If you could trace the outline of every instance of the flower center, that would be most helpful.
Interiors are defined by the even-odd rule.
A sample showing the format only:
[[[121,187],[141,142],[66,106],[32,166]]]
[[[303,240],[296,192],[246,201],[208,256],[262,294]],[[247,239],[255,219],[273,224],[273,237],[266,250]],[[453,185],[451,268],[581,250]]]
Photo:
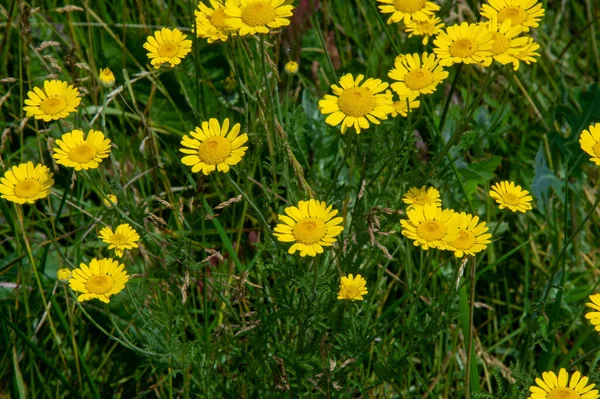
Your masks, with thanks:
[[[110,290],[113,286],[113,281],[111,277],[107,275],[95,275],[90,278],[85,285],[89,293],[94,294],[106,294],[110,292]]]
[[[338,102],[338,106],[344,114],[355,117],[362,117],[368,114],[372,111],[376,104],[375,98],[373,94],[369,89],[361,87],[356,87],[345,90],[339,97]]]
[[[596,157],[600,158],[600,142],[598,143],[596,143],[592,148],[593,152],[595,153]]]
[[[581,398],[580,394],[570,388],[555,388],[548,394],[547,399],[577,399]]]
[[[510,19],[512,25],[517,25],[521,24],[524,20],[526,15],[522,8],[517,6],[518,7],[508,7],[503,9],[499,11],[497,17],[500,24],[504,22],[506,19]]]
[[[32,179],[26,179],[16,184],[14,188],[14,192],[15,196],[22,198],[30,198],[36,196],[40,192],[42,187],[40,183],[36,180]]]
[[[502,195],[502,198],[505,203],[512,205],[518,205],[520,202],[520,198],[511,193],[506,193]]]
[[[436,29],[435,24],[429,21],[418,21],[417,25],[420,31],[423,33],[430,35],[434,34]]]
[[[122,234],[118,233],[115,234],[114,233],[110,239],[111,243],[115,245],[123,245],[127,244],[128,240],[128,237]]]
[[[62,97],[48,97],[44,99],[40,105],[40,109],[46,114],[53,115],[57,114],[63,111],[67,106],[66,100]]]
[[[505,53],[509,49],[510,45],[509,41],[503,34],[496,32],[492,32],[493,43],[492,45],[491,52],[493,56]]]
[[[213,26],[220,30],[223,30],[227,28],[225,21],[227,17],[225,13],[224,8],[220,8],[216,10],[215,10],[210,17],[210,21]]]
[[[164,43],[160,45],[159,45],[158,49],[157,49],[160,56],[166,58],[170,58],[174,57],[178,54],[179,50],[178,46],[172,43]]]
[[[468,250],[474,246],[476,242],[475,235],[471,232],[467,230],[459,230],[459,237],[451,245],[457,249],[464,250]]]
[[[231,143],[224,137],[219,136],[215,137],[210,137],[201,144],[198,150],[198,155],[201,161],[209,165],[216,165],[224,162],[231,154]]]
[[[419,68],[412,71],[407,74],[405,78],[404,82],[409,89],[414,90],[419,90],[428,86],[433,82],[433,77],[431,72],[423,68]]]
[[[270,3],[270,1],[259,1],[248,5],[242,12],[241,18],[243,22],[247,25],[251,27],[262,26],[268,23],[273,21],[276,17],[276,11]]]
[[[428,242],[442,239],[446,234],[446,230],[445,226],[441,223],[436,221],[427,221],[422,223],[418,226],[416,231],[418,236]]]
[[[87,144],[82,144],[82,145],[72,148],[70,152],[69,157],[72,161],[76,163],[83,164],[91,161],[96,154],[95,148]]]
[[[473,40],[467,39],[460,39],[451,44],[449,50],[450,54],[454,57],[467,58],[473,55],[477,50],[477,44]]]
[[[326,235],[327,229],[325,224],[322,220],[314,218],[307,218],[300,221],[294,226],[293,231],[293,235],[296,240],[301,243],[309,245],[317,243]]]
[[[415,198],[415,202],[419,205],[432,204],[434,204],[434,201],[430,198],[429,198],[427,194],[420,194]]]
[[[359,287],[354,285],[350,286],[345,286],[342,291],[342,296],[346,298],[351,300],[360,298],[359,291]]]
[[[395,8],[399,11],[406,13],[413,13],[422,9],[425,4],[425,0],[395,0],[393,4]]]

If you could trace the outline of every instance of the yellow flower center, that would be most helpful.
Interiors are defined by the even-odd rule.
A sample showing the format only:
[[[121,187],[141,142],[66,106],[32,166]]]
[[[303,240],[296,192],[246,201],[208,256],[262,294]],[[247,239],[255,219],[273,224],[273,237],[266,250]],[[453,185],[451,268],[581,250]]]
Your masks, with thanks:
[[[418,236],[428,242],[439,240],[443,238],[446,234],[446,230],[445,226],[441,223],[437,221],[427,221],[422,223],[417,227],[416,231]]]
[[[592,148],[593,152],[595,153],[596,157],[600,158],[600,142],[598,143],[596,143]]]
[[[395,8],[399,11],[406,13],[414,13],[424,8],[425,4],[425,0],[395,0],[393,4]]]
[[[521,202],[519,197],[511,193],[504,193],[502,196],[502,200],[506,203],[512,205],[517,205]]]
[[[508,38],[506,38],[503,34],[496,32],[492,32],[493,43],[492,45],[491,52],[493,56],[495,55],[504,54],[508,50],[510,46],[510,42]]]
[[[110,239],[111,243],[115,245],[124,245],[128,243],[128,237],[122,234],[118,233],[114,234],[113,234]]]
[[[436,31],[436,29],[435,24],[429,21],[419,21],[417,22],[418,30],[425,34],[429,35],[433,35]]]
[[[424,88],[430,85],[433,81],[433,74],[429,71],[423,68],[419,68],[412,71],[407,74],[405,78],[404,82],[409,89],[414,90],[419,90]]]
[[[268,23],[273,21],[276,17],[276,11],[272,6],[270,1],[260,1],[247,5],[242,12],[241,18],[243,22],[247,25],[251,27],[262,26]]]
[[[449,50],[450,54],[454,57],[467,58],[473,55],[477,50],[477,46],[476,42],[470,39],[460,39],[451,44]]]
[[[227,28],[225,21],[227,17],[225,13],[224,8],[220,8],[216,10],[215,10],[210,17],[210,21],[213,26],[220,30],[223,30]]]
[[[393,106],[396,112],[402,115],[406,115],[408,110],[406,100],[398,100],[393,103]]]
[[[113,281],[111,277],[107,275],[94,275],[86,282],[85,286],[89,293],[94,294],[106,294],[110,292],[110,290],[113,286]]]
[[[520,7],[508,7],[503,9],[499,11],[497,17],[500,24],[504,22],[507,18],[511,20],[511,25],[518,25],[522,23],[525,19],[526,15],[525,11]]]
[[[67,102],[65,98],[61,97],[48,97],[44,99],[40,105],[40,109],[46,114],[50,115],[54,115],[59,113],[63,111],[67,106]]]
[[[42,186],[37,180],[33,179],[27,179],[17,183],[14,188],[14,192],[15,196],[22,198],[30,198],[35,196],[41,192]]]
[[[376,104],[375,96],[373,94],[369,89],[362,87],[355,87],[345,90],[339,97],[338,102],[338,106],[343,113],[349,116],[358,117],[362,117],[368,114],[372,111]]]
[[[172,58],[176,56],[178,54],[179,50],[178,46],[172,43],[162,43],[164,44],[160,44],[157,50],[159,55],[162,57],[167,58]]]
[[[548,399],[577,399],[581,398],[580,394],[570,388],[556,388],[549,392],[547,398]]]
[[[300,221],[294,226],[293,231],[293,235],[296,241],[305,244],[309,245],[317,243],[326,235],[327,229],[325,223],[321,219],[313,218],[307,218]]]
[[[198,150],[198,155],[202,162],[209,165],[216,165],[224,162],[231,154],[231,143],[227,138],[220,136],[210,137],[201,144]]]
[[[83,144],[76,147],[72,148],[70,152],[69,157],[74,163],[84,164],[91,161],[96,154],[96,149],[92,146],[88,144]]]
[[[345,286],[341,289],[341,293],[340,293],[343,298],[353,300],[358,299],[362,299],[362,297],[359,293],[359,287],[355,285],[350,285],[352,286]]]
[[[451,245],[457,249],[464,250],[469,250],[475,245],[476,241],[475,235],[470,231],[461,229],[459,232],[459,237]]]
[[[428,196],[426,193],[425,193],[418,195],[415,199],[415,203],[419,205],[432,204],[436,203],[434,201],[434,200],[429,197]]]

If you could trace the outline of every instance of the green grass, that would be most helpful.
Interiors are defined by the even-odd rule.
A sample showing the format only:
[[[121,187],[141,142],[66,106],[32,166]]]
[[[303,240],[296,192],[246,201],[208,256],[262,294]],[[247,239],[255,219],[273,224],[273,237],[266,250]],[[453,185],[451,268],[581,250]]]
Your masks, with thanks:
[[[0,118],[2,172],[22,162],[42,163],[54,170],[56,182],[50,197],[22,207],[0,199],[0,398],[264,397],[527,398],[534,379],[546,370],[578,370],[598,384],[600,337],[583,314],[588,295],[598,291],[599,170],[579,148],[579,133],[600,119],[599,5],[595,2],[543,2],[547,14],[533,34],[542,47],[539,60],[514,72],[510,66],[448,68],[450,75],[408,118],[392,118],[357,135],[326,125],[317,104],[339,77],[348,72],[385,80],[397,54],[424,51],[419,38],[410,38],[378,12],[374,0],[318,1],[315,14],[309,2],[295,3],[300,21],[276,34],[256,38],[247,36],[209,45],[202,39],[194,40],[193,51],[175,69],[150,67],[142,44],[157,27],[179,27],[190,36],[195,1],[146,2],[142,0],[78,2],[81,11],[59,12],[57,0],[32,3],[10,0],[0,7]],[[485,252],[463,264],[449,252],[420,250],[401,234],[402,196],[411,186],[432,185],[441,191],[444,207],[479,215],[497,233]],[[133,279],[106,306],[98,300],[79,303],[70,288],[56,279],[56,270],[110,255],[97,236],[101,227],[129,223],[141,234],[140,248],[122,258]],[[271,232],[284,208],[312,196],[333,205],[344,218],[345,229],[336,245],[313,259],[286,254],[289,245],[276,241]],[[179,161],[181,136],[212,117],[240,123],[249,136],[247,156],[227,174],[195,175]],[[52,164],[50,143],[74,128],[103,130],[114,144],[110,158],[85,174]],[[77,114],[51,124],[25,118],[23,104],[27,91],[53,77],[77,84],[84,95]],[[493,182],[509,179],[533,192],[534,209],[526,214],[506,214],[486,195]],[[364,301],[348,302],[336,300],[341,275],[364,275],[369,292]],[[477,1],[445,2],[439,14],[447,25],[464,20],[474,22],[479,14]],[[96,79],[100,67],[111,67],[117,78],[118,93],[102,88]],[[283,64],[292,59],[300,62],[298,76],[283,74]],[[118,209],[107,209],[102,201],[107,192],[118,195]],[[221,209],[214,207],[241,194],[241,200]]]

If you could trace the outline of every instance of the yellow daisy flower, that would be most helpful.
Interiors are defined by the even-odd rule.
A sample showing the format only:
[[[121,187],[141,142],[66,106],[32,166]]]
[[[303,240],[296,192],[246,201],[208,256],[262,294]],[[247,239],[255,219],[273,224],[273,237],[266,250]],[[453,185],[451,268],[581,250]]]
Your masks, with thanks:
[[[532,208],[531,202],[532,198],[527,190],[522,190],[521,187],[510,181],[504,181],[494,184],[489,192],[490,197],[494,198],[501,209],[509,208],[513,213],[518,211],[524,213]]]
[[[596,123],[595,125],[590,125],[588,130],[583,130],[580,136],[579,142],[582,149],[584,151],[591,156],[591,161],[600,166],[600,123]]]
[[[388,76],[397,82],[391,84],[391,88],[401,97],[412,96],[417,96],[421,94],[429,94],[434,92],[438,84],[448,77],[448,72],[444,71],[443,67],[439,65],[435,55],[424,52],[420,58],[418,54],[408,54],[395,58],[395,67],[389,71]]]
[[[285,4],[285,0],[228,0],[225,6],[225,12],[228,17],[226,24],[231,28],[236,29],[241,36],[251,34],[262,33],[266,34],[270,32],[270,28],[277,28],[289,25],[292,14],[293,6]]]
[[[594,294],[589,296],[591,303],[586,303],[586,306],[595,310],[591,312],[585,314],[585,318],[589,320],[594,327],[596,331],[600,332],[600,294]]]
[[[414,241],[414,246],[420,246],[425,250],[430,248],[447,249],[452,250],[451,243],[460,237],[459,232],[459,215],[454,211],[450,209],[443,210],[435,204],[425,204],[424,206],[408,209],[406,213],[408,219],[404,219],[400,221],[402,228],[402,235]]]
[[[341,299],[352,300],[363,300],[363,296],[369,293],[368,292],[366,286],[366,280],[358,273],[355,278],[352,273],[347,276],[341,277],[340,287],[337,299],[343,300]]]
[[[522,27],[516,26],[511,26],[510,21],[506,20],[500,26],[495,15],[486,24],[492,35],[492,47],[490,50],[492,58],[503,65],[513,63],[514,70],[517,70],[519,65],[519,60],[516,56],[528,42],[529,38],[525,37],[517,37],[522,31]]]
[[[130,225],[125,223],[120,225],[115,229],[114,234],[110,227],[104,227],[100,232],[99,238],[105,243],[109,244],[108,250],[115,249],[115,256],[122,257],[125,249],[139,248],[137,242],[140,238],[139,234]]]
[[[112,71],[108,68],[101,68],[100,71],[98,78],[99,82],[105,87],[109,88],[113,86],[115,83],[115,77]]]
[[[376,0],[383,5],[379,5],[380,12],[384,14],[392,14],[386,23],[390,24],[402,21],[406,24],[413,20],[425,20],[436,11],[440,10],[440,6],[430,1],[422,0]]]
[[[228,34],[236,32],[227,27],[226,21],[228,18],[225,12],[225,7],[222,1],[218,0],[210,0],[211,8],[200,2],[198,6],[198,10],[195,11],[196,33],[197,37],[203,38],[207,39],[208,43],[212,43],[219,40],[225,42],[228,38]]]
[[[104,205],[109,208],[112,208],[113,206],[117,206],[118,202],[117,196],[113,194],[107,194],[108,199],[110,199],[110,201],[109,201],[106,199],[103,200]]]
[[[443,66],[450,66],[456,63],[460,63],[471,64],[476,63],[484,66],[488,66],[492,63],[491,50],[493,44],[491,32],[483,24],[469,24],[464,22],[460,25],[454,25],[449,27],[438,35],[434,41],[435,47],[433,51],[437,56],[439,60],[439,64]]]
[[[328,206],[324,201],[318,201],[311,199],[308,201],[299,201],[298,206],[293,206],[283,209],[287,215],[278,215],[279,220],[284,223],[280,223],[274,228],[274,235],[280,242],[294,242],[287,253],[292,254],[299,250],[301,257],[307,256],[316,256],[317,253],[323,253],[323,246],[332,246],[336,240],[335,238],[345,229],[340,225],[343,221],[343,217],[334,217],[339,211],[333,210],[331,205]]]
[[[286,73],[290,75],[294,75],[298,72],[299,66],[297,62],[293,61],[289,61],[289,62],[285,64],[284,69]]]
[[[545,12],[542,8],[542,4],[537,2],[537,0],[489,0],[489,4],[482,5],[480,12],[482,16],[490,19],[495,15],[500,25],[506,20],[510,20],[512,26],[521,26],[527,32],[531,28],[540,26],[538,23],[543,16]]]
[[[31,161],[14,167],[5,172],[4,176],[0,178],[0,197],[19,204],[27,203],[32,204],[38,199],[47,197],[50,193],[50,188],[54,183],[53,176],[48,167],[40,164],[34,165]]]
[[[408,209],[415,207],[421,207],[428,204],[434,205],[437,207],[441,207],[442,203],[439,192],[436,188],[432,187],[422,186],[421,188],[415,187],[410,188],[407,193],[404,194],[402,200],[405,204],[409,205]]]
[[[445,25],[440,18],[433,15],[428,15],[426,19],[420,20],[411,20],[410,22],[406,23],[405,32],[409,34],[409,38],[415,36],[423,36],[422,43],[425,46],[429,41],[430,37],[434,36],[440,33],[445,26]]]
[[[66,82],[55,80],[45,80],[43,90],[37,87],[27,93],[28,97],[24,102],[26,106],[23,108],[27,117],[35,117],[35,119],[41,119],[46,122],[66,118],[70,113],[74,113],[81,100],[78,89]]]
[[[67,268],[62,268],[57,271],[57,279],[63,282],[67,282],[72,276],[71,270]]]
[[[68,133],[63,134],[61,139],[56,140],[52,155],[58,164],[68,167],[73,167],[76,171],[94,169],[98,167],[100,162],[109,156],[111,148],[111,141],[105,137],[102,132],[91,129],[84,140],[84,132],[80,130],[74,130]]]
[[[196,173],[202,170],[202,173],[206,175],[216,170],[227,173],[230,169],[230,165],[234,165],[240,162],[248,147],[242,145],[249,139],[246,133],[239,135],[240,129],[240,124],[235,124],[229,132],[229,120],[227,117],[220,126],[217,119],[212,118],[207,122],[202,122],[202,128],[196,127],[195,131],[189,132],[190,136],[186,135],[182,138],[181,145],[185,148],[180,148],[180,152],[190,155],[183,156],[182,160],[183,165],[192,166],[192,172]]]
[[[491,234],[486,234],[489,229],[484,222],[479,223],[479,217],[462,212],[459,215],[459,237],[450,243],[450,250],[454,251],[456,257],[461,257],[466,255],[475,256],[475,253],[485,250],[490,242]]]
[[[558,376],[552,371],[542,373],[542,379],[536,378],[537,387],[536,385],[530,387],[531,394],[528,399],[595,399],[599,398],[598,390],[592,390],[596,384],[587,385],[589,379],[586,375],[582,377],[579,371],[574,372],[569,382],[569,375],[565,369],[561,367]]]
[[[407,118],[409,110],[411,113],[412,111],[420,106],[420,101],[409,97],[405,97],[407,98],[402,98],[396,101],[392,104],[393,108],[391,115],[393,117],[400,115]]]
[[[124,269],[124,265],[113,259],[100,259],[98,260],[94,258],[90,261],[89,266],[83,263],[77,268],[72,271],[72,276],[69,283],[72,290],[81,293],[77,298],[80,302],[96,298],[108,304],[110,300],[110,296],[117,294],[123,290],[129,278],[128,274]]]
[[[361,129],[369,129],[369,121],[375,124],[380,124],[380,120],[387,119],[387,115],[393,111],[391,95],[388,93],[382,93],[388,86],[388,84],[378,79],[374,79],[370,78],[360,84],[365,76],[359,74],[355,80],[351,74],[346,74],[340,79],[339,86],[334,83],[331,87],[335,95],[326,95],[319,102],[319,108],[322,114],[331,114],[326,118],[325,122],[332,126],[338,126],[341,122],[341,131],[343,135],[349,127],[353,127],[359,135],[361,131]]]
[[[527,64],[538,62],[534,57],[538,57],[541,55],[535,51],[540,49],[540,45],[531,38],[527,38],[527,44],[518,51],[514,56],[517,59],[514,63],[514,69],[518,70],[519,65],[519,61],[523,61]]]
[[[154,67],[159,68],[162,64],[169,63],[171,67],[180,64],[182,59],[191,51],[192,41],[186,40],[187,36],[177,29],[161,28],[163,29],[155,31],[153,36],[148,36],[146,41],[143,46],[149,52],[147,55]]]

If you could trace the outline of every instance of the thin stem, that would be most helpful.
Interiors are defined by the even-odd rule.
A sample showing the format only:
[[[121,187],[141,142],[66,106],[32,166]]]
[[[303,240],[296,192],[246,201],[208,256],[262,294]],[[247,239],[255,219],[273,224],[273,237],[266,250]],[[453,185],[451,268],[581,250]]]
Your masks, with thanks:
[[[452,82],[451,87],[444,106],[440,121],[438,128],[441,134],[444,126],[452,97],[453,94],[456,88],[457,83],[462,70],[463,65],[464,64],[460,63],[457,68],[454,78]]]
[[[469,312],[468,340],[467,357],[466,369],[465,392],[465,398],[470,399],[471,395],[470,377],[471,377],[472,352],[473,340],[473,328],[474,308],[475,290],[475,286],[476,280],[475,279],[476,259],[477,258],[473,257],[470,269],[470,289]]]
[[[265,218],[260,210],[248,196],[231,177],[229,174],[226,174],[226,177],[228,180],[234,187],[250,205],[256,212],[264,226],[266,232],[270,232],[270,228]]]

